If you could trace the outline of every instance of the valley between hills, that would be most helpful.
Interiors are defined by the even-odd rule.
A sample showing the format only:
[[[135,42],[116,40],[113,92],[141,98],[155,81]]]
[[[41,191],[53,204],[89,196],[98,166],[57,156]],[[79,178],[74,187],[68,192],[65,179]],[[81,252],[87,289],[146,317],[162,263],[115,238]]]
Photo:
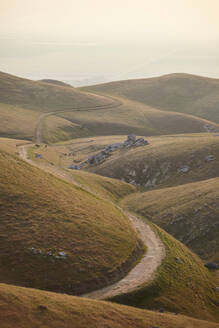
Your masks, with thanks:
[[[78,89],[61,82],[52,80],[32,81],[0,72],[0,161],[1,165],[0,182],[0,208],[0,313],[2,328],[27,327],[27,317],[29,327],[129,327],[145,328],[200,327],[219,327],[219,278],[218,274],[219,234],[219,80],[184,74],[174,74],[150,79],[122,81]]]

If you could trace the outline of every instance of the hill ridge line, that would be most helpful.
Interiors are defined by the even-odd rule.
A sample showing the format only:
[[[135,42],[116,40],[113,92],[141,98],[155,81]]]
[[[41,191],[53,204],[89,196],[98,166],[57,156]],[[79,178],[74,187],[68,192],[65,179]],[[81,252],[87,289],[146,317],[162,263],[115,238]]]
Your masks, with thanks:
[[[114,101],[114,103],[109,104],[104,106],[104,105],[97,106],[93,107],[82,107],[67,109],[65,110],[64,108],[63,110],[50,112],[42,113],[39,117],[36,128],[35,136],[35,140],[37,144],[39,144],[43,143],[43,138],[42,134],[43,126],[43,122],[46,117],[53,115],[57,116],[56,114],[69,112],[73,111],[88,110],[100,110],[104,108],[105,109],[114,109],[119,107],[122,105],[122,101],[116,98],[108,96],[103,96],[106,98],[110,99]],[[86,92],[85,94],[96,95],[91,93]]]

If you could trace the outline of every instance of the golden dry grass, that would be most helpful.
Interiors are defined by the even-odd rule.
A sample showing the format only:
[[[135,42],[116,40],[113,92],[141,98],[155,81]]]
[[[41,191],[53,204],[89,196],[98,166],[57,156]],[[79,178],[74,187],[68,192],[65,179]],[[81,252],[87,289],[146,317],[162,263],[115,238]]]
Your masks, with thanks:
[[[147,189],[154,188],[172,186],[203,180],[219,176],[219,136],[204,134],[186,134],[184,135],[153,137],[147,138],[150,144],[146,146],[132,149],[117,151],[105,162],[98,166],[89,167],[89,171],[106,176],[125,180],[127,182],[132,182]],[[205,159],[211,154],[215,160],[209,162]],[[180,170],[187,166],[189,171],[183,172]]]
[[[97,109],[100,107],[111,106],[114,102],[112,99],[89,94],[75,89],[68,86],[62,86],[55,84],[28,80],[4,73],[0,72],[0,135],[3,137],[8,137],[32,140],[34,137],[36,128],[40,113],[45,112],[53,112],[65,110],[72,110],[80,108],[90,108]],[[72,128],[72,124],[70,122],[66,121],[63,127],[63,120],[60,121],[63,128],[61,132],[61,136],[59,140],[68,138],[69,131],[66,137],[66,129],[69,130],[69,126]]]
[[[3,137],[22,139],[33,140],[34,138],[37,122],[39,118],[39,113],[35,111],[22,108],[22,107],[0,103],[0,136]]]
[[[208,124],[212,126],[216,129],[218,129],[219,125],[194,116],[183,113],[180,113],[168,111],[163,111],[141,103],[136,101],[132,101],[126,98],[116,97],[117,100],[121,101],[122,105],[113,109],[103,108],[98,110],[98,112],[94,110],[87,110],[70,112],[66,112],[58,115],[72,122],[81,126],[81,130],[78,133],[78,137],[114,135],[128,134],[133,133],[146,136],[153,135],[160,135],[180,133],[205,132],[205,125]]]
[[[21,140],[8,138],[0,138],[0,149],[9,153],[18,155],[18,146],[25,145],[29,143],[29,142],[25,140]]]
[[[177,239],[183,242],[204,259],[210,261],[217,261],[219,257],[219,219],[218,215],[219,211],[219,177],[214,179],[206,180],[174,187],[134,194],[125,198],[123,202],[129,209],[140,214],[163,228],[170,233]]]
[[[135,192],[136,188],[135,187],[131,185],[116,179],[113,179],[97,175],[89,172],[72,170],[71,173],[75,180],[81,185],[85,188],[95,193],[101,197],[112,201],[117,203],[120,200],[126,196]]]
[[[20,78],[15,76],[0,72],[0,99],[2,103],[19,106],[23,108],[31,109],[42,112],[45,111],[47,112],[67,109],[71,109],[81,107],[96,107],[100,106],[108,105],[112,103],[112,101],[100,96],[97,96],[81,92],[72,88],[51,84],[37,81],[33,81],[26,79]]]
[[[219,302],[219,296],[216,288],[217,284],[217,280],[214,275],[205,268],[202,262],[197,255],[196,255],[185,246],[167,233],[153,224],[155,230],[158,234],[165,246],[167,254],[157,272],[155,279],[150,283],[132,292],[114,297],[111,300],[118,303],[133,306],[140,308],[155,310],[163,309],[167,311],[184,314],[195,318],[215,321],[219,322],[219,314],[218,310]],[[178,263],[177,258],[182,262]]]
[[[0,284],[0,306],[1,328],[33,328],[37,327],[58,328],[67,328],[71,327],[78,328],[134,328],[149,328],[153,327],[166,328],[215,328],[219,327],[216,323],[198,320],[183,316],[165,313],[161,313],[137,309],[104,302],[85,299],[64,295],[24,288]]]
[[[163,76],[152,78],[121,81],[108,83],[84,88],[81,90],[87,90],[92,92],[103,93],[122,97],[141,102],[152,107],[166,111],[171,111],[191,114],[214,122],[219,123],[219,112],[218,108],[219,96],[219,79],[214,79],[187,74],[171,74]]]
[[[164,110],[156,108],[150,104],[144,104],[135,99],[122,98],[118,95],[114,98],[89,93],[55,83],[48,83],[37,81],[33,81],[16,77],[5,73],[0,73],[0,100],[1,104],[0,111],[0,115],[3,122],[7,121],[7,125],[0,125],[0,132],[2,136],[18,138],[33,139],[39,113],[46,112],[56,113],[55,116],[47,116],[44,121],[43,132],[43,141],[51,143],[78,137],[90,137],[100,135],[117,135],[134,133],[140,135],[158,135],[178,133],[204,132],[206,123],[217,130],[218,125],[186,112],[180,113],[167,108]]]
[[[104,200],[80,188],[56,178],[24,162],[18,158],[0,150],[0,163],[1,167],[0,180],[0,205],[1,209],[0,222],[0,259],[1,263],[0,272],[0,280],[4,282],[43,289],[73,293],[80,292],[83,288],[87,289],[98,288],[91,283],[96,279],[101,283],[105,284],[109,282],[111,275],[115,278],[113,274],[131,255],[138,245],[138,239],[128,218],[110,202]],[[59,252],[64,252],[68,255],[65,260],[57,258]],[[51,251],[52,255],[48,255]]]
[[[28,155],[36,164],[44,166],[57,167],[63,169],[73,177],[75,182],[79,184],[83,188],[105,199],[115,202],[117,202],[127,195],[136,191],[135,187],[120,180],[105,177],[92,173],[87,172],[83,170],[73,170],[68,168],[74,161],[75,165],[79,160],[85,160],[90,155],[94,153],[94,149],[107,145],[108,137],[102,138],[98,138],[90,139],[75,139],[70,142],[66,142],[48,146],[42,145],[38,147],[34,146],[28,149]],[[125,140],[123,136],[119,136],[109,139],[113,142]],[[43,154],[40,160],[35,157],[37,153]],[[1,138],[0,140],[0,146],[1,144]]]

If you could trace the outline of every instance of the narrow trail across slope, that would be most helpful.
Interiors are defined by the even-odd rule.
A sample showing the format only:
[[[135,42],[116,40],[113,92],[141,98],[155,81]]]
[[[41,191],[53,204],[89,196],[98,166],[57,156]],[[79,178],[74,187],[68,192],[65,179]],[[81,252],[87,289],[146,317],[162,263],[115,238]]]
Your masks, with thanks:
[[[114,296],[131,291],[141,285],[147,283],[152,280],[157,269],[160,265],[165,256],[165,250],[164,246],[159,238],[149,225],[147,224],[139,218],[127,212],[126,213],[134,227],[139,233],[144,244],[147,248],[147,252],[138,264],[129,272],[127,276],[116,283],[109,286],[90,293],[85,294],[80,296],[89,298],[102,299]],[[33,144],[19,146],[19,156],[30,164],[78,186],[84,188],[74,180],[72,174],[65,170],[57,167],[41,163],[37,163],[28,157],[28,148],[33,146]],[[63,111],[45,113],[41,114],[37,124],[35,139],[36,143],[41,144],[43,141],[43,124],[45,118],[51,115],[77,110],[95,110],[103,108],[107,108],[111,109],[116,108],[122,105],[121,102],[109,96],[115,102],[106,106],[99,107],[62,110]],[[92,189],[87,191],[92,193]]]
[[[149,225],[139,218],[127,212],[126,213],[134,227],[139,233],[142,240],[144,244],[147,248],[147,252],[141,260],[128,274],[128,275],[116,283],[101,289],[80,296],[83,297],[97,299],[103,299],[114,296],[124,293],[129,292],[138,287],[153,280],[155,274],[162,261],[165,257],[165,248],[161,241],[154,231],[153,231]],[[83,188],[80,184],[76,183],[72,175],[68,172],[60,168],[42,164],[39,164],[30,159],[27,152],[28,148],[34,146],[31,144],[19,146],[19,151],[20,157],[32,165],[44,170],[50,173],[71,183],[73,183]],[[92,192],[91,189],[87,191]]]
[[[43,127],[44,119],[49,116],[65,113],[67,112],[82,111],[98,110],[105,109],[115,109],[121,106],[122,104],[123,103],[119,100],[115,98],[108,96],[104,96],[104,98],[112,100],[112,103],[108,104],[109,105],[104,105],[93,107],[79,107],[75,108],[65,109],[58,111],[49,112],[43,113],[41,114],[37,123],[35,135],[35,141],[38,145],[39,144],[43,143]]]

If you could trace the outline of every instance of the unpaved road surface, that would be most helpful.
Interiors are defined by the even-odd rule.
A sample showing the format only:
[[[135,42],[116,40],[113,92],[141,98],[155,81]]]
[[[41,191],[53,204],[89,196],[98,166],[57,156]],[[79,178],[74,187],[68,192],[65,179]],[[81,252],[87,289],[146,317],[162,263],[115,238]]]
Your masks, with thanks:
[[[39,144],[43,143],[43,129],[44,119],[49,116],[56,115],[68,112],[81,111],[99,110],[104,109],[108,109],[113,110],[111,109],[116,109],[122,105],[122,102],[119,100],[115,98],[109,96],[105,96],[103,97],[105,98],[112,101],[112,103],[105,105],[93,107],[81,107],[68,109],[64,110],[42,113],[40,116],[36,127],[35,140],[36,143]],[[91,94],[89,93],[85,92],[87,93],[85,94]],[[104,96],[101,96],[98,97],[102,97]]]
[[[151,227],[142,220],[129,213],[126,213],[131,221],[134,227],[139,231],[141,238],[143,242],[147,247],[147,252],[139,263],[130,271],[126,277],[114,284],[96,291],[86,294],[82,295],[83,297],[97,299],[103,299],[125,293],[129,292],[140,286],[153,280],[156,271],[162,262],[165,256],[165,250],[164,246],[161,241]]]
[[[81,295],[83,297],[98,299],[102,299],[114,296],[131,291],[140,286],[153,280],[156,271],[165,257],[165,248],[160,239],[147,223],[132,214],[126,212],[135,229],[138,231],[143,242],[147,248],[147,252],[138,264],[128,273],[126,277],[115,283],[109,286],[87,294]],[[30,164],[54,175],[76,185],[80,186],[69,172],[57,167],[41,163],[37,163],[28,157],[28,148],[33,146],[33,144],[19,146],[19,156]],[[59,112],[41,113],[36,130],[36,142],[40,144],[43,142],[42,133],[44,118],[50,115],[58,114]],[[122,104],[119,101],[108,107],[109,109],[118,107]],[[89,190],[87,191],[91,192],[93,191]]]
[[[107,287],[86,294],[80,295],[83,297],[97,299],[103,299],[121,294],[129,292],[140,286],[153,280],[155,274],[158,268],[162,262],[166,255],[164,246],[159,238],[149,225],[139,218],[127,212],[126,213],[135,228],[138,231],[143,242],[147,248],[147,252],[138,264],[128,273],[126,277],[115,283]],[[74,179],[71,174],[64,170],[63,169],[42,164],[39,164],[28,158],[27,149],[34,145],[30,144],[28,145],[20,146],[19,151],[20,157],[29,163],[46,171],[53,174],[58,177],[75,184],[80,186]]]

